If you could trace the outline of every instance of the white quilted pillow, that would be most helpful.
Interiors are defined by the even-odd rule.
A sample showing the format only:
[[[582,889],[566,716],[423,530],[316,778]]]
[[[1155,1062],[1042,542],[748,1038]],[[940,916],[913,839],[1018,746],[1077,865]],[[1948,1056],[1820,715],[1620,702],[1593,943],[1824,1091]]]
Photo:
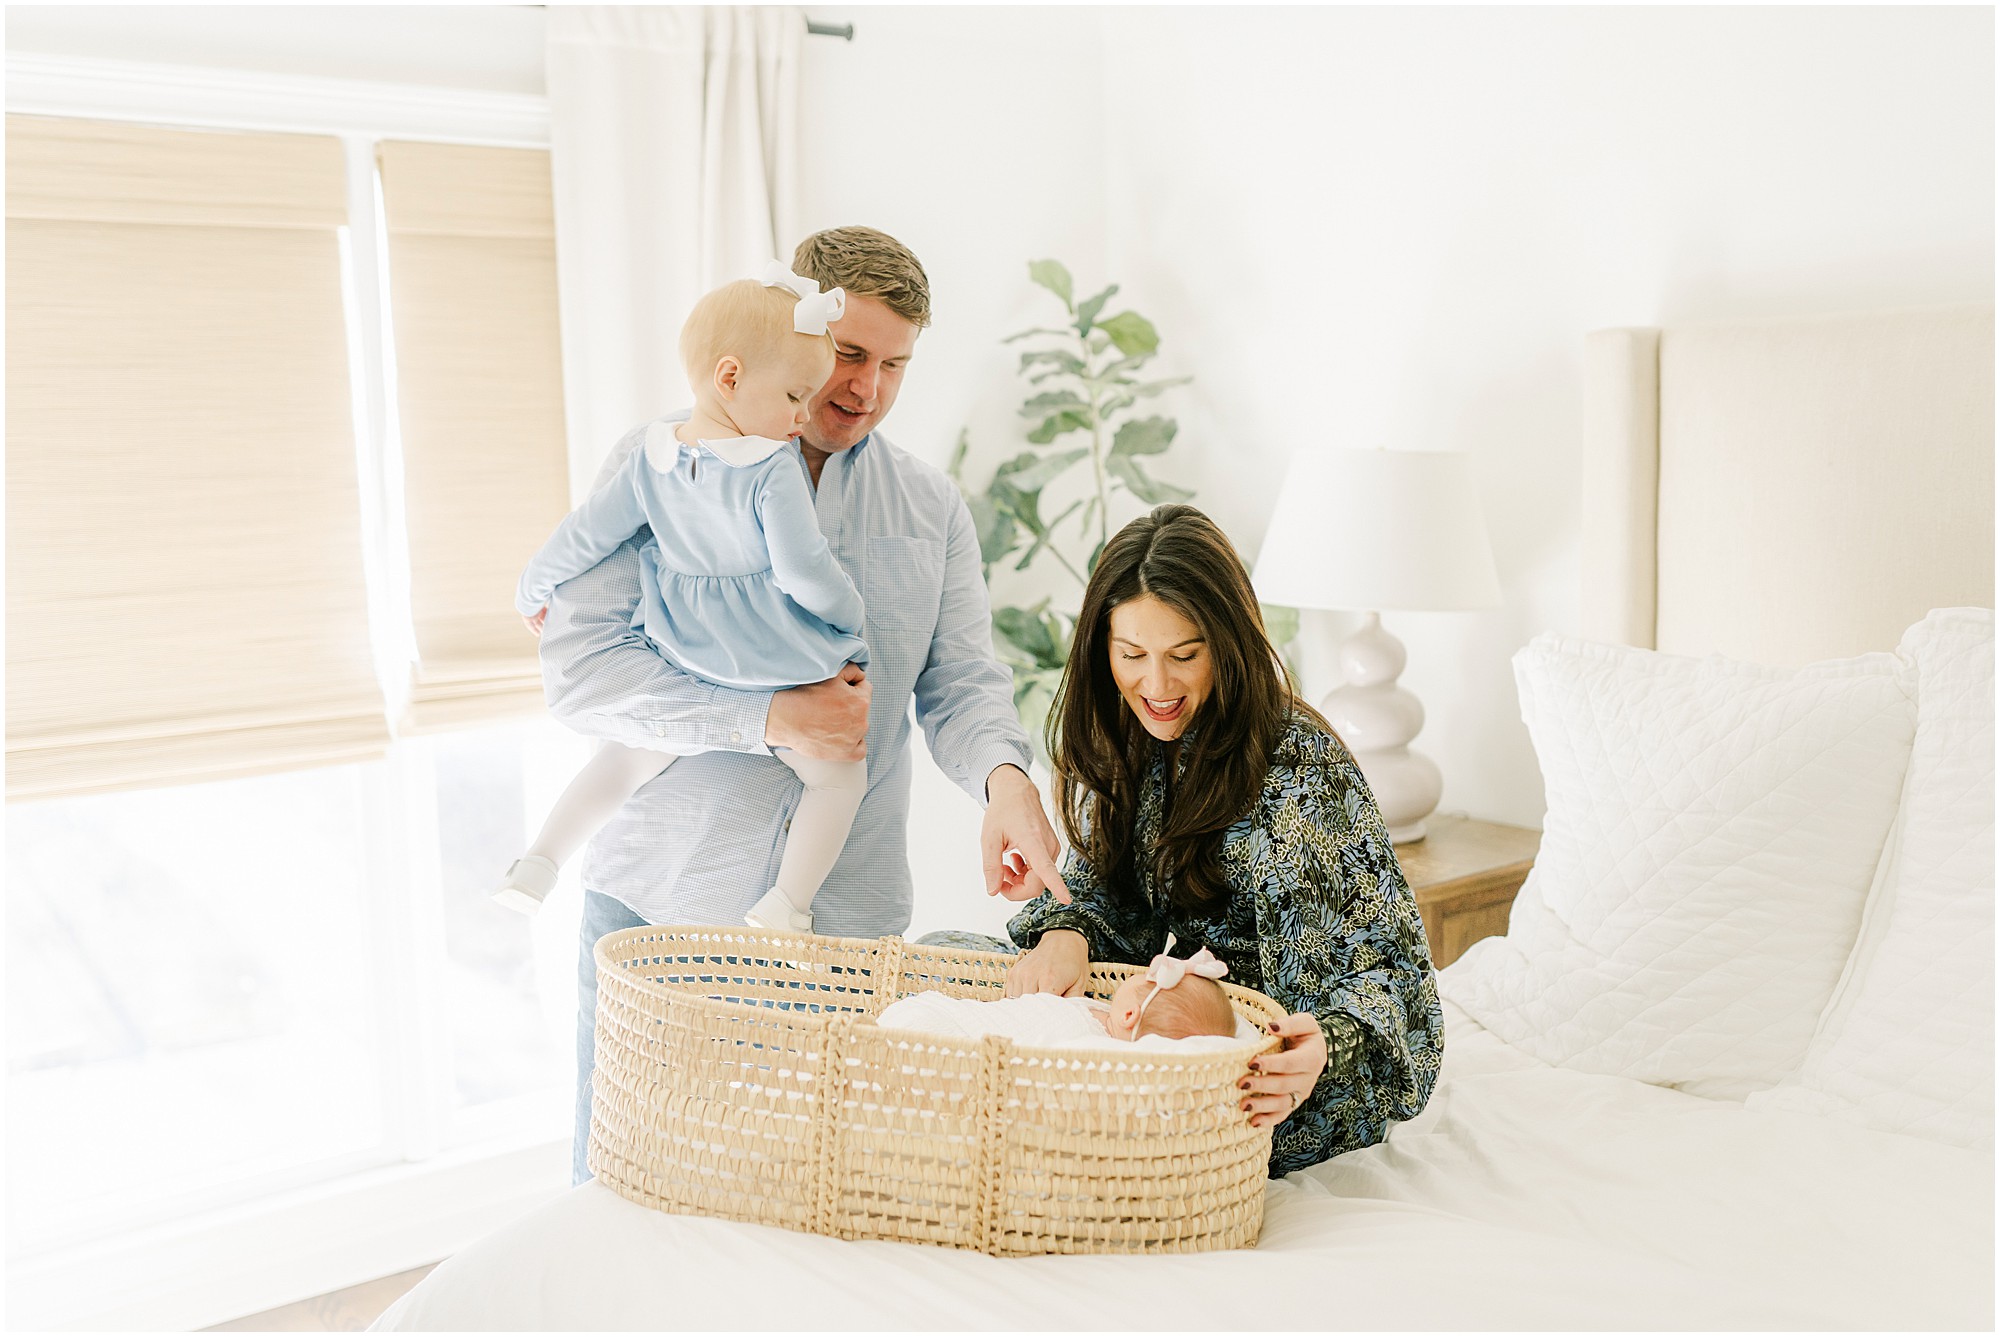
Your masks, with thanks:
[[[1911,673],[1899,657],[1878,653],[1784,672],[1712,657],[1700,660],[1542,636],[1514,659],[1523,714],[1543,772],[1548,806],[1541,852],[1513,908],[1508,935],[1478,943],[1440,979],[1443,994],[1509,1043],[1552,1064],[1668,1085],[1711,1098],[1739,1099],[1797,1069],[1857,936],[1863,904],[1897,805],[1914,729]]]
[[[1979,608],[1936,611],[1907,634],[1899,651],[1916,665],[1919,708],[1912,759],[1896,827],[1868,906],[1860,941],[1796,1077],[1748,1102],[1756,1107],[1803,1110],[1970,1147],[1991,1147],[1993,1126],[1993,976],[1994,846],[1993,613]]]

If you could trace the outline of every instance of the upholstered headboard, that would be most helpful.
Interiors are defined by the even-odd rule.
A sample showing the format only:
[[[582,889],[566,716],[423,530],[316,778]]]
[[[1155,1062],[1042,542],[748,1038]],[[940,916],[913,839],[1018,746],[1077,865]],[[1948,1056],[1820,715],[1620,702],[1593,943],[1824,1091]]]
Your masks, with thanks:
[[[1586,637],[1693,655],[1715,653],[1781,667],[1894,647],[1902,630],[1936,606],[1993,606],[1994,380],[1993,307],[1983,304],[1720,326],[1606,330],[1589,335],[1586,345],[1582,629]]]

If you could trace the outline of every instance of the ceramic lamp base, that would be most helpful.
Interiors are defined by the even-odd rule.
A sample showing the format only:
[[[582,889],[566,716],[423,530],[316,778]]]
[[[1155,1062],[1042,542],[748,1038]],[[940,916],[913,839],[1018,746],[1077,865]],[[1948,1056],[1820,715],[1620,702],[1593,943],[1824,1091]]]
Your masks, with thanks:
[[[1434,811],[1442,793],[1441,773],[1433,761],[1408,747],[1423,726],[1424,710],[1415,696],[1395,683],[1408,658],[1400,641],[1381,627],[1379,616],[1371,612],[1363,626],[1343,643],[1339,656],[1344,682],[1325,697],[1321,710],[1353,754],[1368,784],[1394,844],[1408,844],[1425,838],[1427,818]]]

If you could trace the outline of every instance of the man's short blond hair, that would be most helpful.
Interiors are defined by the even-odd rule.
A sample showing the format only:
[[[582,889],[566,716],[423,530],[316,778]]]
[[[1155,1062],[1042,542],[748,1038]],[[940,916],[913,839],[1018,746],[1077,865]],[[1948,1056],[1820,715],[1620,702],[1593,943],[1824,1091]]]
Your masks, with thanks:
[[[798,245],[791,265],[794,272],[818,281],[822,288],[841,287],[850,295],[877,299],[899,316],[921,329],[929,326],[932,318],[931,297],[926,273],[914,254],[895,238],[875,229],[855,225],[826,229],[809,236]]]
[[[831,356],[835,351],[830,335],[799,335],[794,328],[794,311],[799,298],[793,291],[751,279],[729,282],[701,297],[690,313],[681,332],[679,351],[692,388],[705,384],[722,357],[733,356],[743,363],[776,356],[794,340],[818,343]]]
[[[1173,988],[1160,990],[1145,1006],[1134,1036],[1158,1035],[1174,1038],[1209,1035],[1234,1035],[1236,1031],[1235,1012],[1221,986],[1214,981],[1200,976],[1188,975]]]

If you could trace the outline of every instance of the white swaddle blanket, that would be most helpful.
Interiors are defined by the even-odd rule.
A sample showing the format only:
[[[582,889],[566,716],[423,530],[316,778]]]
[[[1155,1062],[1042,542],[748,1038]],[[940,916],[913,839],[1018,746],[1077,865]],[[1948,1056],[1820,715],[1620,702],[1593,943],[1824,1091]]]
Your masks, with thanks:
[[[876,1019],[881,1026],[974,1040],[994,1033],[1039,1048],[1193,1051],[1228,1048],[1260,1034],[1254,1024],[1238,1015],[1236,1036],[1195,1036],[1176,1038],[1149,1034],[1131,1042],[1112,1037],[1106,1030],[1107,1006],[1099,1000],[1042,993],[994,1000],[963,999],[930,990],[887,1005]]]

